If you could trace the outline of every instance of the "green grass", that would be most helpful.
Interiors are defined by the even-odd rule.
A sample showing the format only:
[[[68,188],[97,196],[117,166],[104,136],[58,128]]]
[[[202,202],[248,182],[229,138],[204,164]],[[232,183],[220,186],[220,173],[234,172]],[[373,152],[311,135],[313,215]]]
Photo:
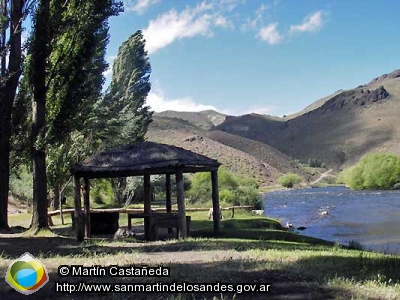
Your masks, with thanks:
[[[171,278],[129,278],[130,283],[186,281],[191,283],[200,282],[225,282],[270,283],[275,292],[282,297],[301,294],[301,300],[316,297],[332,299],[397,299],[400,292],[400,257],[380,254],[342,249],[335,246],[302,244],[290,242],[226,238],[190,238],[183,241],[171,240],[161,244],[145,243],[134,249],[129,244],[104,240],[86,242],[74,247],[82,249],[80,254],[69,254],[43,253],[38,256],[50,273],[50,281],[59,280],[55,273],[59,265],[81,264],[89,266],[93,264],[105,266],[110,264],[122,266],[139,265],[158,255],[170,254],[162,264],[171,270]],[[201,253],[227,253],[228,259],[216,259],[212,257],[194,264],[185,262],[182,258],[187,256],[200,257]],[[183,294],[169,295],[183,299],[210,299],[214,296],[234,299],[235,295]],[[123,278],[89,278],[86,282],[125,282]],[[0,272],[5,270],[11,260],[8,255],[3,253],[0,263]],[[83,295],[75,294],[73,299],[108,299],[100,295]],[[115,294],[107,296],[111,299],[131,299]],[[252,294],[247,296],[259,299],[266,295]],[[299,288],[300,284],[306,284],[306,293]],[[53,292],[52,283],[47,291],[50,296]],[[74,283],[82,278],[70,278]],[[0,291],[5,286],[3,281],[0,285]],[[161,262],[157,262],[149,265],[158,266]]]
[[[100,265],[104,266],[112,264],[123,266],[146,264],[157,266],[161,264],[170,267],[172,277],[164,278],[129,278],[129,282],[182,281],[192,282],[261,283],[270,283],[274,293],[267,298],[275,298],[320,299],[398,299],[400,294],[400,257],[356,250],[351,250],[336,244],[280,230],[279,221],[270,218],[256,217],[245,211],[237,211],[234,219],[230,219],[228,211],[221,222],[221,235],[218,239],[212,237],[213,222],[207,219],[207,212],[191,212],[194,237],[183,240],[172,239],[161,243],[135,243],[135,240],[115,241],[108,239],[91,239],[79,244],[73,239],[60,239],[52,237],[48,232],[40,232],[36,237],[35,247],[30,249],[20,248],[19,243],[33,244],[33,238],[24,238],[12,239],[0,254],[0,273],[4,271],[20,251],[33,251],[45,265],[50,273],[50,282],[48,289],[44,288],[46,295],[54,295],[53,288],[55,280],[60,280],[56,273],[59,265],[66,264]],[[243,296],[225,294],[170,294],[169,299],[219,299],[265,299],[265,295],[252,294]],[[73,299],[132,299],[131,296],[118,294],[102,295],[85,295],[75,294]],[[30,224],[30,214],[10,216],[10,224]],[[125,282],[123,278],[90,278],[89,282]],[[53,217],[57,229],[70,228],[70,219],[65,217],[66,225],[61,225],[59,217]],[[121,214],[120,224],[126,223],[126,216]],[[4,282],[0,282],[0,292],[7,287]],[[0,244],[7,245],[8,239],[0,239]],[[69,278],[75,282],[83,278]],[[41,247],[54,244],[46,250]]]

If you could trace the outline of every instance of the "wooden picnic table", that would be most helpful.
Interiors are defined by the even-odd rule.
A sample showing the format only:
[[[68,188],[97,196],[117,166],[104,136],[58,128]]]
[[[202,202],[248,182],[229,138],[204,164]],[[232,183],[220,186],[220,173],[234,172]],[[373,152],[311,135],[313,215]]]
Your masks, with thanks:
[[[174,227],[176,230],[177,238],[179,238],[179,217],[177,213],[163,213],[153,212],[151,213],[128,213],[128,230],[132,229],[132,218],[143,218],[144,220],[145,232],[146,236],[146,240],[158,240],[158,228],[167,228],[170,233]],[[191,232],[190,231],[190,227],[191,217],[186,215],[187,233]]]

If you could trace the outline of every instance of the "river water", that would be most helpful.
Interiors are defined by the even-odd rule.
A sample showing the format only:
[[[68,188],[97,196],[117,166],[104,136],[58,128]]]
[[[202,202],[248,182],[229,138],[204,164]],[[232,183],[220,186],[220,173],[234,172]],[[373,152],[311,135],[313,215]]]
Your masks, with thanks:
[[[265,215],[279,219],[283,225],[287,222],[291,222],[295,228],[302,227],[308,227],[303,231],[297,231],[302,234],[348,245],[349,241],[356,241],[360,243],[368,250],[396,254],[400,254],[400,191],[352,191],[345,187],[328,187],[324,188],[315,188],[296,190],[285,190],[267,193],[265,197]]]

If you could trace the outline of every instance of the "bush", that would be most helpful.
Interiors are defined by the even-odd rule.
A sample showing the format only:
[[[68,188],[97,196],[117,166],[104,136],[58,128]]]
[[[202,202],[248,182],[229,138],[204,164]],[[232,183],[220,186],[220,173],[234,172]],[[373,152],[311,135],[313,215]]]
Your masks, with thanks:
[[[308,162],[308,166],[310,167],[317,168],[324,168],[325,166],[325,164],[320,160],[316,158],[309,158]]]
[[[154,194],[156,199],[165,199],[166,191],[166,175],[153,175],[155,176],[151,176],[151,181],[152,187],[154,190]],[[189,190],[191,186],[191,182],[189,178],[186,174],[183,175],[184,185],[184,191],[188,191]],[[176,176],[171,176],[171,192],[172,196],[176,195]]]
[[[260,196],[259,200],[257,200],[254,204],[254,209],[257,210],[263,210],[265,208],[265,204],[263,199]]]
[[[107,204],[111,204],[114,200],[114,196],[111,184],[109,180],[107,179],[95,179],[91,181],[91,189],[90,191],[91,195],[91,199],[93,199],[94,203],[100,206],[106,205]]]
[[[281,185],[287,188],[291,188],[296,184],[300,183],[302,180],[302,179],[299,175],[292,173],[287,173],[279,178],[278,181]]]
[[[258,192],[258,183],[254,179],[241,176],[237,176],[223,168],[220,168],[218,172],[219,184],[219,197],[221,202],[230,205],[247,205],[256,206],[254,205],[263,206],[259,203],[260,195]],[[197,173],[193,176],[191,188],[187,194],[190,203],[206,203],[211,201],[211,178],[210,173]]]
[[[400,181],[400,157],[393,154],[379,153],[370,153],[363,156],[356,165],[346,169],[338,175],[338,180],[344,183],[352,189],[358,190],[365,189],[393,189]]]
[[[256,202],[260,199],[260,195],[257,189],[256,189],[252,186],[240,186],[234,191],[235,197],[234,201],[231,205],[249,205],[254,206]]]
[[[17,172],[12,173],[10,179],[10,193],[21,200],[25,201],[30,202],[33,196],[33,181],[31,172],[29,171],[27,167],[23,166],[22,166],[15,171]]]
[[[225,203],[229,204],[233,202],[234,200],[235,195],[234,194],[231,190],[225,188],[219,191],[219,198],[221,203]]]

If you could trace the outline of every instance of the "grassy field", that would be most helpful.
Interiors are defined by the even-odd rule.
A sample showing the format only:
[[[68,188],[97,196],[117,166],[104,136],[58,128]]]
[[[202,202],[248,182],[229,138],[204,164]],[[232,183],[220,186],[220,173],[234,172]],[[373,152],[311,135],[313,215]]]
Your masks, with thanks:
[[[59,218],[54,218],[53,233],[43,232],[36,237],[7,235],[2,235],[0,239],[0,273],[5,274],[10,263],[27,251],[42,261],[49,273],[50,282],[30,297],[34,299],[231,299],[400,299],[400,257],[348,249],[339,245],[281,230],[278,220],[252,216],[247,212],[236,213],[235,219],[231,219],[227,211],[221,223],[221,237],[212,237],[212,222],[207,219],[206,212],[192,213],[192,237],[184,240],[171,239],[155,242],[146,242],[133,238],[113,240],[109,237],[94,238],[78,244],[71,235],[71,220],[66,217],[66,224],[62,226]],[[57,281],[104,283],[142,283],[165,282],[214,283],[218,281],[227,284],[241,283],[252,284],[257,283],[270,285],[268,294],[244,293],[171,293],[135,294],[131,293],[63,294],[55,294],[55,286]],[[108,277],[102,278],[68,277],[62,278],[56,273],[60,265],[143,266],[144,265],[170,267],[170,277]],[[21,299],[22,296],[10,288],[4,281],[0,281],[0,299]],[[30,218],[28,214],[10,216],[11,226],[29,226]],[[120,219],[120,226],[126,225],[126,216]],[[63,237],[54,235],[63,233]]]

